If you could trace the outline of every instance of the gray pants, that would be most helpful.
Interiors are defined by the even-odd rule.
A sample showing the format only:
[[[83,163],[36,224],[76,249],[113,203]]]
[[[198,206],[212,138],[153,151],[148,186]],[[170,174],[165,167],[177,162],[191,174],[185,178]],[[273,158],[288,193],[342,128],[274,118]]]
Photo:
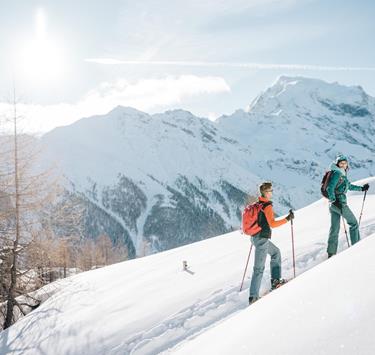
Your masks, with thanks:
[[[350,209],[346,204],[342,206],[342,210],[332,204],[329,209],[331,216],[331,225],[329,233],[327,252],[330,254],[336,254],[338,246],[338,237],[340,229],[340,220],[342,215],[349,225],[349,229],[351,242],[352,245],[358,242],[360,238],[359,233],[359,228],[358,223],[356,218]]]
[[[271,258],[270,264],[271,274],[271,279],[281,279],[281,257],[280,250],[273,244],[269,238],[259,237],[255,236],[251,237],[251,241],[255,249],[255,259],[254,264],[253,273],[250,286],[250,297],[259,298],[259,292],[265,266],[267,254],[269,254]]]

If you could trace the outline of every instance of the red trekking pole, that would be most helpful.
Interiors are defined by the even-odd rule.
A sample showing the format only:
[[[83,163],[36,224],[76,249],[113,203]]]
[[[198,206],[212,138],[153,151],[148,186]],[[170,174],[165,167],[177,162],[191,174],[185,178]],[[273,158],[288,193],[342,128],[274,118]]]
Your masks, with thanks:
[[[245,269],[243,276],[241,285],[240,289],[240,293],[242,291],[242,287],[243,287],[244,280],[246,273],[250,257],[253,245],[252,243],[250,249],[248,256]]]
[[[293,223],[293,219],[291,219],[291,229],[292,245],[293,261],[294,279],[296,276],[296,272],[295,259],[295,255],[294,238],[294,232]],[[291,209],[289,212],[293,212]]]

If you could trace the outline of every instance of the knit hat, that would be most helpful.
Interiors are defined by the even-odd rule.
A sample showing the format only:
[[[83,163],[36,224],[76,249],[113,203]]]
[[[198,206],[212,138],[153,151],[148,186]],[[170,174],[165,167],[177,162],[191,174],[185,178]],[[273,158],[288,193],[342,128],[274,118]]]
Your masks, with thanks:
[[[347,161],[348,163],[348,160],[346,156],[342,154],[338,154],[340,155],[337,155],[335,163],[336,163],[337,166],[341,161]]]

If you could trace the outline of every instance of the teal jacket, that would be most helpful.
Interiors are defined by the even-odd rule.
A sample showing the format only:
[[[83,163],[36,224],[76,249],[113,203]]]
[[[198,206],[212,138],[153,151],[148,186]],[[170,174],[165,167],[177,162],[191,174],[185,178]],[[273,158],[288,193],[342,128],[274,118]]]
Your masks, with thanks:
[[[361,186],[354,185],[350,183],[347,177],[346,172],[341,169],[334,163],[331,163],[330,169],[332,172],[330,179],[328,183],[327,188],[328,197],[331,202],[337,201],[343,205],[347,203],[346,194],[348,190],[357,191],[363,191]]]

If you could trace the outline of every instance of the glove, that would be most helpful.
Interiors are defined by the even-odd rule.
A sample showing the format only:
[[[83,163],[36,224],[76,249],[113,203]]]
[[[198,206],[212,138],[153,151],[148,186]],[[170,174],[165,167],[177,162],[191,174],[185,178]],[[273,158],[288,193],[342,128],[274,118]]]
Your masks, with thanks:
[[[362,191],[368,191],[369,189],[369,184],[367,183],[362,186]]]
[[[286,217],[287,221],[293,220],[294,218],[294,214],[292,210],[291,209],[289,213]]]

